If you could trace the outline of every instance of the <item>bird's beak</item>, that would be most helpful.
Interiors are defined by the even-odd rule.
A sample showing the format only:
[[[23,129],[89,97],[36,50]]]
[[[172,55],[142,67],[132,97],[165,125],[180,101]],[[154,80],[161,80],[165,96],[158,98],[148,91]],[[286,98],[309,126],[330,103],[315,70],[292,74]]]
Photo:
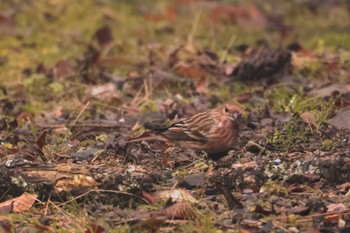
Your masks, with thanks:
[[[246,112],[243,112],[234,114],[235,116],[233,117],[235,121],[239,121],[239,122],[243,123],[247,121],[248,113]]]
[[[229,116],[230,120],[235,121],[240,120],[241,117],[242,119],[242,114],[238,113],[233,113],[235,114],[230,114]]]

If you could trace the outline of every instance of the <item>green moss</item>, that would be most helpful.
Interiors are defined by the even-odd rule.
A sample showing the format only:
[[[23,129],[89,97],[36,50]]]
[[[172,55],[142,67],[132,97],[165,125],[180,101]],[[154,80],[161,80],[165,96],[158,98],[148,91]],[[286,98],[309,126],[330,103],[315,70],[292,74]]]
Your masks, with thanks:
[[[222,231],[215,226],[216,221],[215,218],[215,214],[211,211],[207,210],[204,214],[204,215],[199,218],[201,219],[190,221],[187,222],[187,223],[179,225],[176,230],[176,232],[200,232],[217,233],[221,233]]]
[[[324,140],[322,143],[322,149],[328,151],[334,150],[336,147],[336,143],[329,139],[328,140]]]
[[[142,112],[157,112],[159,111],[156,103],[153,101],[149,99],[150,100],[148,100],[141,105],[140,110]]]
[[[63,93],[64,89],[64,87],[61,83],[57,82],[54,82],[49,85],[49,86],[52,90],[54,94],[59,94]]]
[[[102,13],[96,2],[91,0],[84,1],[84,5],[79,2],[70,2],[66,0],[56,2],[44,1],[32,1],[25,4],[19,2],[16,17],[16,24],[13,32],[3,36],[0,42],[0,56],[4,56],[8,58],[7,66],[0,66],[1,79],[11,81],[16,81],[13,77],[18,77],[23,68],[34,67],[41,63],[50,67],[59,60],[70,58],[75,58],[84,51],[97,27],[101,24]]]

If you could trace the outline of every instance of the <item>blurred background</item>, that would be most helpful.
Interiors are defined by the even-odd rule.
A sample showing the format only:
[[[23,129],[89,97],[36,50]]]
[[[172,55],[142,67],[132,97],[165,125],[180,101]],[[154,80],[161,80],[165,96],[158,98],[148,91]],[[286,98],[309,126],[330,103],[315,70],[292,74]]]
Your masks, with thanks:
[[[107,45],[109,39],[114,41],[106,53],[120,56],[125,64],[130,58],[134,63],[140,61],[149,54],[141,47],[147,44],[164,45],[168,51],[189,42],[193,43],[197,47],[214,51],[222,58],[226,52],[228,47],[236,48],[240,46],[253,46],[257,43],[265,43],[272,47],[285,46],[296,42],[306,48],[321,51],[326,47],[330,49],[348,49],[350,45],[349,1],[333,0],[318,1],[306,0],[274,1],[203,1],[193,0],[137,1],[87,0],[76,2],[65,0],[34,1],[28,0],[2,0],[0,4],[0,70],[1,80],[13,81],[18,78],[18,72],[27,69],[32,69],[41,64],[46,67],[51,67],[61,59],[77,59],[83,55],[98,29],[102,27],[108,27],[110,38],[104,38]],[[122,73],[130,70],[124,63],[113,71]]]
[[[308,83],[310,78],[319,80],[319,87],[332,78],[338,80],[347,80],[348,74],[343,69],[347,70],[349,64],[350,30],[349,1],[332,0],[318,1],[305,0],[275,1],[200,1],[196,0],[138,1],[87,0],[81,1],[57,0],[40,1],[22,0],[1,0],[0,16],[0,98],[11,96],[21,99],[17,113],[24,111],[33,116],[38,116],[43,111],[59,105],[68,110],[79,106],[89,98],[95,97],[107,104],[118,106],[122,105],[139,106],[151,99],[148,92],[144,98],[136,101],[139,88],[144,86],[143,80],[153,76],[153,84],[148,84],[153,95],[165,83],[176,89],[162,91],[159,96],[168,96],[171,100],[186,87],[191,87],[194,92],[208,94],[213,104],[234,98],[255,85],[239,85],[234,80],[255,80],[268,77],[268,83],[275,80],[274,76],[291,63],[293,64],[293,77],[298,77]],[[153,103],[146,103],[146,108],[160,110]],[[113,84],[93,89],[91,85],[112,83]],[[223,79],[226,84],[228,77],[231,81],[229,85],[222,85]],[[74,103],[67,106],[66,99]],[[260,56],[261,50],[268,51]],[[100,93],[109,93],[106,97]]]

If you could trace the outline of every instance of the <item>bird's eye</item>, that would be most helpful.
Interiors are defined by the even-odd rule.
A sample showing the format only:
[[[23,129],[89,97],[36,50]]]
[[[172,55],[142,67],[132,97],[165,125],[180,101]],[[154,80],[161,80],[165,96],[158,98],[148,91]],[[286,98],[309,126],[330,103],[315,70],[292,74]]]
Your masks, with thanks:
[[[230,110],[226,107],[225,106],[224,110],[227,114],[229,111]]]

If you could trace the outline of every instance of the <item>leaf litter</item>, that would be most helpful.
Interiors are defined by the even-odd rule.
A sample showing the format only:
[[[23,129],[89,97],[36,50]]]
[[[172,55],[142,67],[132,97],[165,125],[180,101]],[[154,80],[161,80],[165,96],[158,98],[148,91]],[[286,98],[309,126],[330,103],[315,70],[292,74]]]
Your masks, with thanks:
[[[234,232],[346,232],[350,229],[349,193],[350,163],[348,107],[350,102],[349,63],[348,34],[342,33],[348,24],[349,11],[342,2],[324,1],[318,5],[308,2],[278,3],[273,12],[271,3],[229,3],[202,1],[169,1],[155,4],[139,3],[119,3],[86,1],[84,14],[79,4],[63,0],[44,4],[29,1],[27,5],[6,3],[0,14],[0,26],[6,37],[0,40],[0,69],[2,74],[0,86],[0,195],[0,212],[8,214],[0,219],[0,227],[3,232],[36,230],[47,231],[104,232],[122,231],[199,232],[225,231]],[[169,148],[164,143],[155,141],[134,143],[127,143],[129,138],[141,135],[148,130],[162,128],[178,120],[207,110],[225,102],[236,102],[249,113],[238,143],[229,152],[213,156],[177,148]],[[28,22],[34,13],[40,16]]]

